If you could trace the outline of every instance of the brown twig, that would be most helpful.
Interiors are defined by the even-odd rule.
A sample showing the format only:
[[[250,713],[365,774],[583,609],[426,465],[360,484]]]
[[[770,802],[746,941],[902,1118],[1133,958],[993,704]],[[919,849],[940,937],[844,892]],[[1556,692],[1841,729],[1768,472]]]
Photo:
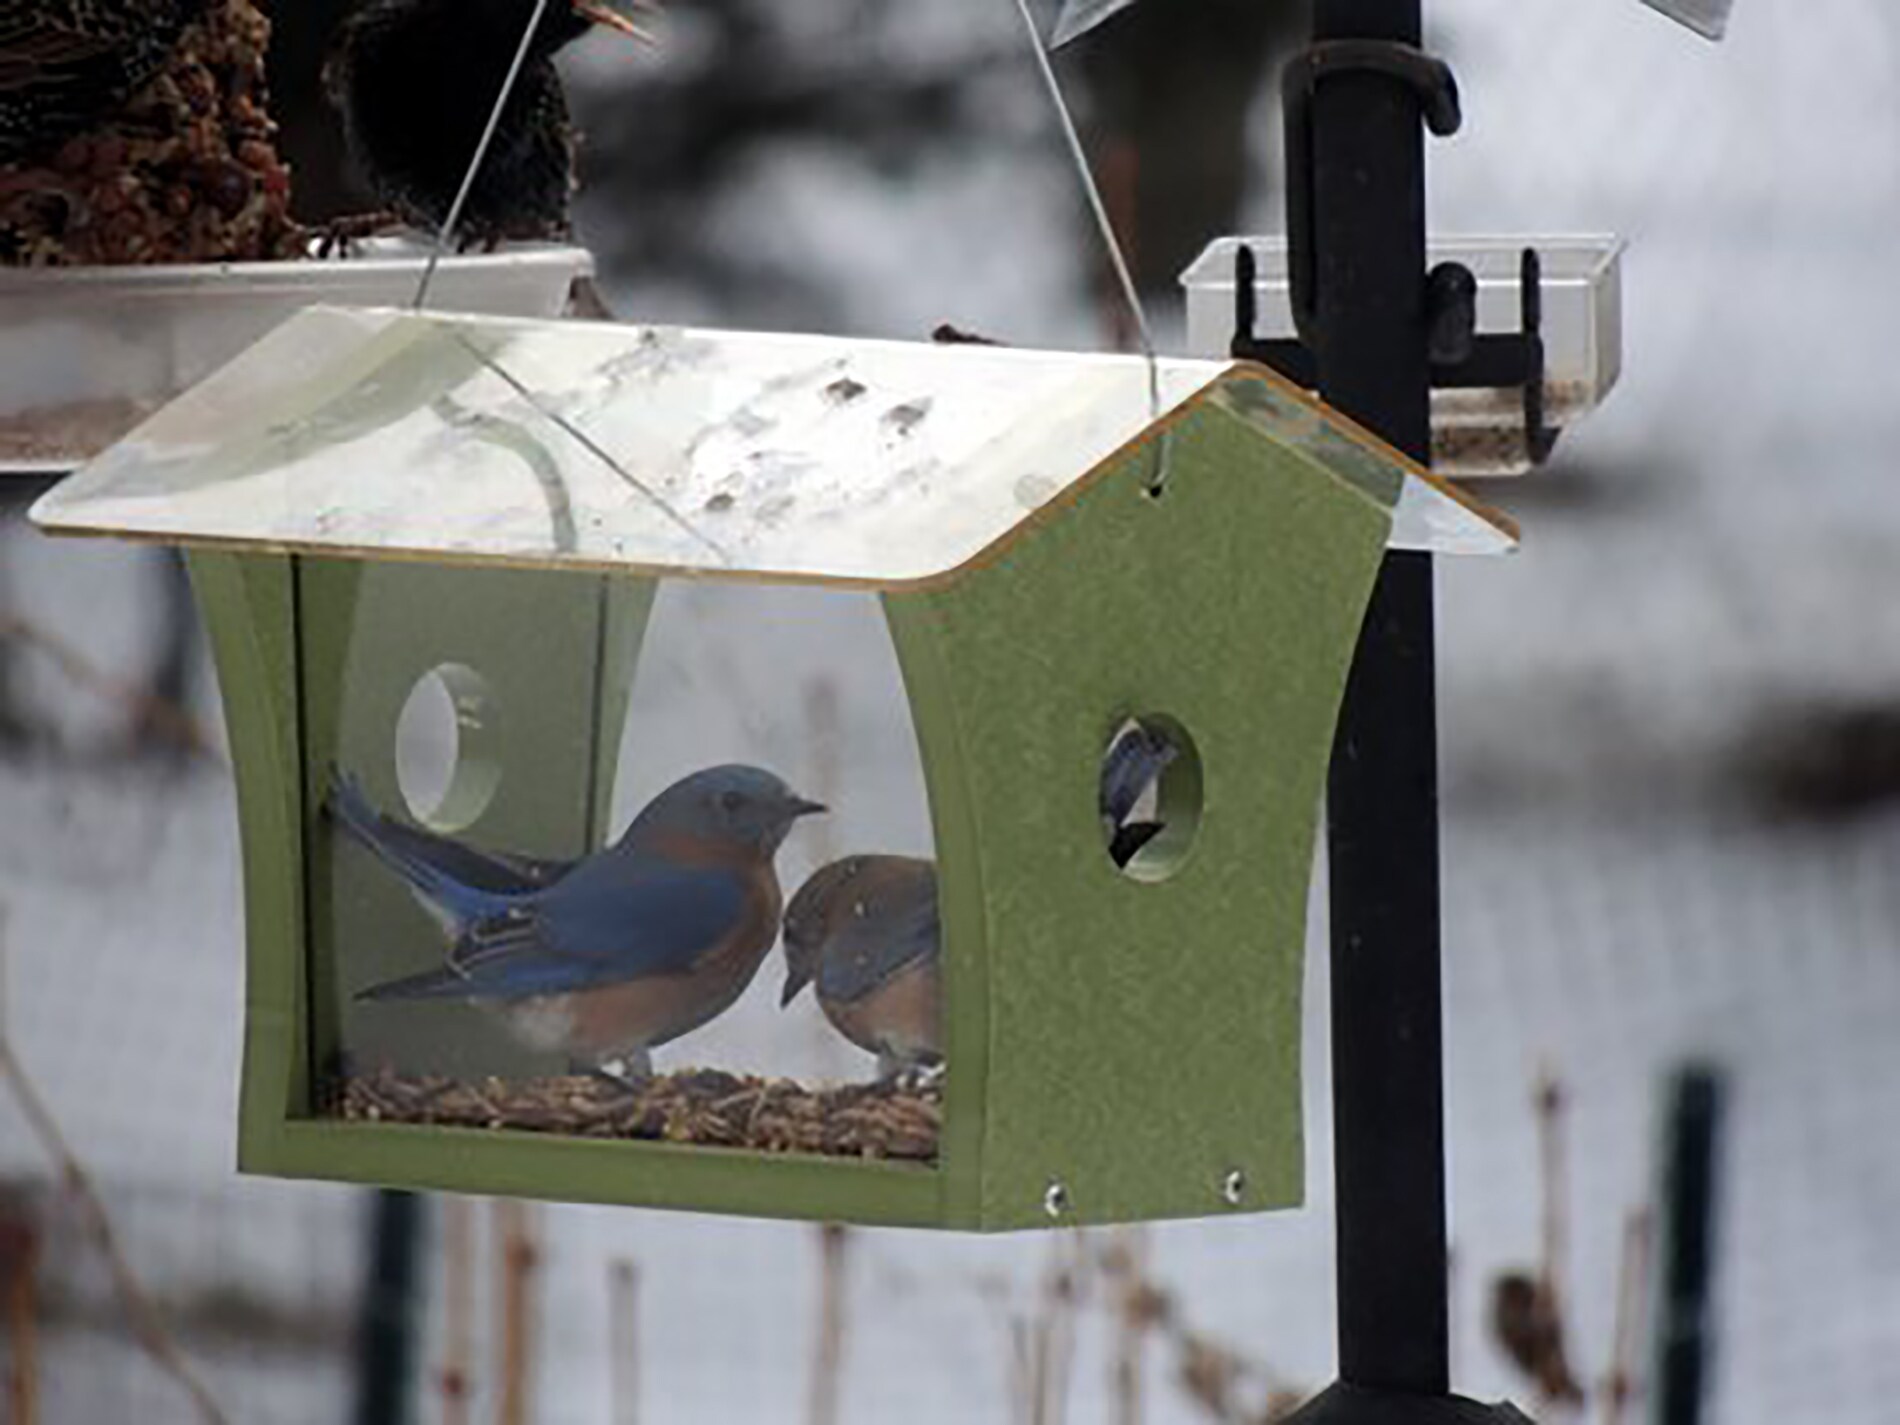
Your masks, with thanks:
[[[474,1233],[472,1204],[465,1198],[448,1194],[443,1200],[443,1291],[444,1331],[443,1358],[436,1377],[442,1404],[441,1425],[469,1425],[472,1387],[473,1332],[473,1275]]]
[[[845,1345],[845,1284],[848,1232],[843,1225],[828,1223],[820,1227],[820,1271],[818,1325],[815,1339],[809,1417],[813,1425],[834,1425],[838,1417],[839,1392]]]
[[[1563,1265],[1566,1259],[1568,1231],[1563,1117],[1565,1102],[1563,1088],[1548,1067],[1539,1073],[1536,1101],[1539,1128],[1542,1183],[1542,1215],[1540,1279],[1553,1311],[1561,1317],[1564,1296]]]
[[[1042,1289],[1042,1304],[1032,1343],[1036,1425],[1063,1425],[1073,1366],[1077,1317],[1086,1292],[1087,1255],[1084,1237],[1076,1233],[1063,1233],[1051,1238]]]
[[[27,1121],[58,1170],[63,1187],[78,1208],[82,1226],[104,1259],[136,1340],[149,1357],[187,1393],[201,1419],[211,1425],[225,1425],[226,1417],[171,1337],[158,1310],[136,1276],[122,1250],[109,1215],[93,1183],[13,1049],[7,1025],[4,998],[0,996],[0,1075],[8,1084]],[[5,982],[4,950],[0,947],[0,986]]]
[[[1118,1232],[1111,1248],[1125,1268],[1113,1283],[1116,1323],[1112,1370],[1112,1393],[1115,1425],[1142,1425],[1144,1399],[1144,1360],[1147,1337],[1154,1318],[1146,1308],[1147,1256],[1148,1239],[1145,1229],[1138,1225]]]
[[[1243,1354],[1226,1343],[1193,1328],[1174,1295],[1151,1278],[1145,1261],[1114,1239],[1100,1254],[1097,1263],[1105,1279],[1116,1285],[1115,1303],[1144,1332],[1155,1336],[1174,1353],[1174,1380],[1188,1398],[1207,1416],[1226,1425],[1268,1425],[1291,1414],[1313,1394],[1302,1389],[1259,1360]]]
[[[7,1420],[15,1425],[36,1425],[38,1414],[37,1278],[40,1243],[37,1222],[24,1209],[17,1217],[0,1218],[0,1291],[4,1291],[4,1300],[9,1362],[6,1384]]]
[[[221,764],[224,760],[210,732],[180,706],[104,671],[69,642],[21,615],[0,613],[0,640],[16,643],[46,656],[72,683],[122,707],[136,722],[154,729],[196,754]]]
[[[1624,1425],[1628,1410],[1637,1393],[1640,1355],[1647,1330],[1645,1315],[1652,1220],[1647,1209],[1639,1209],[1626,1215],[1619,1268],[1611,1363],[1601,1391],[1603,1425]]]
[[[635,1263],[624,1257],[611,1262],[609,1270],[609,1336],[611,1352],[609,1371],[612,1419],[615,1425],[638,1425],[640,1381],[638,1296],[639,1274]]]
[[[530,1391],[534,1349],[534,1309],[533,1280],[538,1261],[531,1205],[516,1199],[497,1199],[494,1218],[501,1278],[499,1297],[500,1336],[497,1425],[525,1425],[530,1418]]]

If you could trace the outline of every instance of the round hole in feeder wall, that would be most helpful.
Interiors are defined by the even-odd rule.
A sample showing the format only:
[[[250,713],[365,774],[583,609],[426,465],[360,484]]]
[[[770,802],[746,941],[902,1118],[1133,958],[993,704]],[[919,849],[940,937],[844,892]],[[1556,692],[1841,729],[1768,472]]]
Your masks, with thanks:
[[[410,813],[425,826],[446,833],[460,832],[474,823],[488,807],[501,778],[499,712],[487,680],[466,665],[450,663],[434,667],[417,680],[398,715],[394,744],[396,780]]]
[[[1112,863],[1123,874],[1140,882],[1157,883],[1175,875],[1186,863],[1199,828],[1203,795],[1202,763],[1194,738],[1178,720],[1163,714],[1145,713],[1119,721],[1103,750],[1098,787],[1098,809],[1105,848]]]

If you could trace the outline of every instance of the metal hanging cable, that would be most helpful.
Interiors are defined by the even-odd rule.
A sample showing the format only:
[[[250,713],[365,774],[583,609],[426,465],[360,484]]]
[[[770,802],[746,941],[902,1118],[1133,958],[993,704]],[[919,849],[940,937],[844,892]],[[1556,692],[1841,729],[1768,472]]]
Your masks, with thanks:
[[[1027,32],[1036,66],[1055,110],[1076,173],[1112,267],[1123,298],[1134,321],[1147,369],[1150,419],[1158,419],[1162,412],[1159,361],[1151,326],[1123,250],[1116,235],[1071,112],[1027,0],[1013,0]],[[1156,443],[1156,463],[1147,485],[1152,494],[1160,494],[1168,473],[1169,442],[1165,431]]]
[[[450,208],[437,232],[434,244],[412,300],[412,309],[421,310],[424,306],[439,262],[453,236],[462,212],[526,62],[549,0],[537,1]]]

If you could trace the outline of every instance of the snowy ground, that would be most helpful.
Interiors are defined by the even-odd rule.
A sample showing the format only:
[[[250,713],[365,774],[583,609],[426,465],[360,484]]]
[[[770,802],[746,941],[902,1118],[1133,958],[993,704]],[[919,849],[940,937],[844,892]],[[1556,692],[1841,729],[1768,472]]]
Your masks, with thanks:
[[[1738,1072],[1725,1218],[1716,1419],[1746,1425],[1817,1415],[1849,1422],[1883,1418],[1900,1376],[1900,804],[1825,823],[1765,821],[1752,794],[1762,731],[1815,711],[1900,699],[1900,517],[1889,491],[1900,412],[1891,234],[1900,230],[1900,21],[1874,0],[1741,5],[1730,44],[1711,50],[1628,0],[1443,0],[1434,7],[1464,77],[1469,134],[1433,152],[1436,218],[1442,231],[1621,231],[1629,234],[1624,385],[1550,473],[1512,498],[1528,527],[1521,556],[1443,571],[1448,1069],[1460,1385],[1483,1396],[1519,1388],[1481,1333],[1486,1283],[1537,1250],[1531,1075],[1548,1063],[1572,1089],[1573,1294],[1582,1368],[1604,1366],[1620,1216],[1646,1194],[1657,1073],[1686,1050],[1718,1051]],[[131,1233],[134,1255],[176,1272],[212,1243],[265,1291],[342,1296],[356,1204],[346,1191],[230,1180],[239,1001],[239,892],[228,781],[210,770],[173,780],[111,761],[39,760],[0,767],[9,1021],[72,1137],[107,1182],[214,1193],[218,1209],[173,1232]],[[800,1227],[561,1207],[549,1211],[540,1421],[607,1420],[606,1263],[624,1253],[643,1266],[645,1419],[801,1419],[810,1351],[816,1238]],[[942,187],[903,188],[835,162],[761,179],[781,260],[824,259],[865,286],[847,307],[859,331],[912,335],[943,317],[1087,341],[1084,311],[1065,288],[1047,167],[999,158]],[[1006,1332],[996,1281],[1026,1293],[1044,1263],[1044,1242],[875,1233],[857,1238],[844,1419],[1007,1419]],[[1331,1374],[1324,960],[1309,963],[1310,1209],[1276,1217],[1156,1229],[1155,1265],[1200,1322],[1300,1382]],[[4,538],[6,600],[115,664],[140,640],[139,554],[46,543],[15,527]],[[340,1383],[301,1366],[267,1389],[219,1372],[246,1421],[336,1418]],[[42,669],[33,692],[79,748],[109,736],[107,715]],[[878,256],[927,239],[960,274],[924,301]],[[108,1419],[124,1396],[88,1397],[96,1365],[59,1381],[50,1420]],[[1084,1341],[1071,1419],[1101,1418],[1107,1380],[1095,1335]],[[11,1111],[0,1109],[0,1173],[38,1163]],[[1157,1384],[1153,1419],[1194,1419],[1176,1391]],[[998,261],[996,231],[1020,231],[1024,263]],[[138,1397],[161,1420],[169,1398],[154,1384]],[[623,282],[615,298],[642,313],[642,289]],[[691,293],[652,297],[673,318]]]

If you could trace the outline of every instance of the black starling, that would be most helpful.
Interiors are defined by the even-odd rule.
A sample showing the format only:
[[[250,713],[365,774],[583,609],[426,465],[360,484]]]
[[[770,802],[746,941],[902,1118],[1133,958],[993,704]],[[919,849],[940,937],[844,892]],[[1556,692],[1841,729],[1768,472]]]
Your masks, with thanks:
[[[8,0],[0,9],[0,163],[29,163],[43,158],[70,137],[111,116],[164,66],[186,25],[204,9],[205,0]]]
[[[343,119],[349,152],[380,201],[405,222],[434,232],[445,221],[534,8],[535,0],[365,0],[341,24],[325,72],[325,87]],[[531,48],[458,222],[460,243],[492,246],[505,239],[548,239],[568,235],[575,138],[553,55],[597,24],[640,36],[638,26],[603,0],[548,0]]]

